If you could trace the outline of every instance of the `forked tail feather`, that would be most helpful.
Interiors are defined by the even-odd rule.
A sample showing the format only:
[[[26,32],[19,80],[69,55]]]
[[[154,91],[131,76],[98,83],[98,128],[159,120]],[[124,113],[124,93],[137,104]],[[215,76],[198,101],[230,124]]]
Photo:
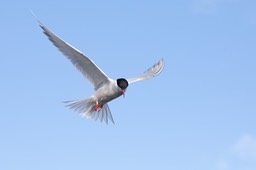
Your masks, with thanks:
[[[99,111],[98,112],[95,108],[96,102],[93,98],[86,98],[88,99],[77,100],[67,101],[63,102],[67,105],[64,106],[68,107],[81,114],[81,116],[85,117],[89,119],[93,119],[97,120],[99,119],[102,123],[103,119],[108,125],[108,120],[110,120],[114,125],[114,121],[110,110],[107,103],[103,105],[102,109]]]

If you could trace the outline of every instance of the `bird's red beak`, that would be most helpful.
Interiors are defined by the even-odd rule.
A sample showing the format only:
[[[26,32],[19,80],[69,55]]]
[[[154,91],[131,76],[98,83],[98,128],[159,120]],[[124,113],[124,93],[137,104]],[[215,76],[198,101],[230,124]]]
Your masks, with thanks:
[[[122,94],[125,99],[125,90],[122,90]]]

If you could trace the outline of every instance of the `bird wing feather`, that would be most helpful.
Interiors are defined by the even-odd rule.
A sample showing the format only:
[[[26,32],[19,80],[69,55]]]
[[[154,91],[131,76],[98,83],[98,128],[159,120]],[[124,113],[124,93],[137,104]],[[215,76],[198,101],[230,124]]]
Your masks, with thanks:
[[[159,61],[151,67],[148,70],[141,74],[137,76],[132,78],[128,78],[127,80],[129,84],[139,81],[148,79],[157,75],[163,70],[164,66],[164,60],[162,59]]]
[[[109,81],[109,77],[90,59],[86,56],[80,51],[74,47],[63,40],[55,34],[52,32],[37,19],[40,25],[40,26],[44,31],[44,33],[53,44],[69,59],[90,83],[91,83],[95,90],[96,90],[103,84],[108,81]]]

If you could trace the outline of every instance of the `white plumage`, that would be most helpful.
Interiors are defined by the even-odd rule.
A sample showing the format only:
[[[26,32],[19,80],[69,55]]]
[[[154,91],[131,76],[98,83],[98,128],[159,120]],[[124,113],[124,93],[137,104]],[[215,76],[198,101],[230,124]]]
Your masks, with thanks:
[[[83,116],[90,118],[98,119],[107,123],[109,119],[113,124],[114,121],[107,103],[112,100],[124,94],[125,91],[129,84],[142,80],[145,80],[157,75],[163,70],[164,64],[163,58],[162,59],[142,74],[135,77],[126,79],[122,78],[115,80],[110,78],[90,59],[77,49],[66,42],[52,32],[46,27],[37,19],[41,27],[44,31],[44,33],[55,46],[69,59],[84,76],[91,84],[95,90],[95,93],[90,97],[86,99],[79,100],[75,100],[66,102],[67,106],[74,110],[78,112]]]

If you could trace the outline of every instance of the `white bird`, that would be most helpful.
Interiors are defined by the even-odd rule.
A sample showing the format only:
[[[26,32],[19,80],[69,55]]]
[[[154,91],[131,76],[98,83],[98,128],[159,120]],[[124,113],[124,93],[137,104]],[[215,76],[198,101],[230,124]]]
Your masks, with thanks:
[[[78,112],[83,116],[88,118],[100,119],[102,123],[103,119],[107,124],[109,119],[113,124],[114,122],[111,112],[107,103],[112,100],[124,94],[129,84],[142,80],[145,80],[157,75],[163,70],[164,64],[163,58],[143,73],[133,78],[124,79],[126,78],[120,78],[115,80],[110,78],[90,59],[77,49],[66,42],[52,32],[37,19],[39,23],[41,28],[43,29],[44,33],[53,44],[70,60],[89,82],[91,83],[95,90],[95,93],[90,97],[85,99],[69,101],[65,102],[67,106],[74,110]]]

